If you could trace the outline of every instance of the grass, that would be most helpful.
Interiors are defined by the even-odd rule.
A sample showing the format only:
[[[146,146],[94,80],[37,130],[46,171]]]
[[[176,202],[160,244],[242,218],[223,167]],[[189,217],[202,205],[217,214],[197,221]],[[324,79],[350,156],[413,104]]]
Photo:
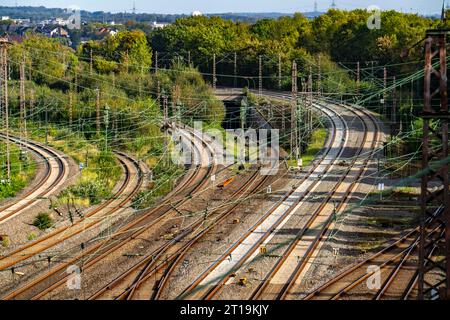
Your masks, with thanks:
[[[409,227],[414,221],[414,217],[401,217],[397,216],[393,217],[385,216],[378,216],[380,217],[375,217],[367,219],[367,225],[369,226],[383,228],[392,228],[397,226],[404,227]]]
[[[84,168],[74,185],[63,191],[58,195],[58,203],[56,207],[70,202],[80,206],[87,206],[96,204],[109,197],[114,187],[119,180],[121,175],[121,171],[120,166],[111,151],[108,152],[100,150],[98,145],[89,141],[82,136],[64,128],[60,128],[50,125],[48,129],[48,145],[62,152],[70,157],[77,163],[84,163]],[[45,128],[39,127],[39,125],[30,121],[28,124],[29,138],[45,144],[46,136]]]
[[[33,232],[32,232],[28,234],[27,239],[28,241],[32,241],[37,238],[37,234]]]
[[[324,128],[319,128],[314,130],[311,136],[310,142],[306,150],[302,155],[303,166],[308,166],[314,159],[318,153],[324,146],[327,135],[327,130]],[[290,159],[292,160],[288,160],[288,166],[292,166],[296,167],[297,163],[295,159]]]
[[[420,190],[419,188],[407,187],[398,187],[400,188],[395,188],[393,191],[393,195],[397,197],[410,197],[419,196],[420,194]]]
[[[6,248],[7,247],[10,245],[10,240],[8,236],[4,235],[0,237],[0,242],[1,246]]]
[[[49,228],[54,224],[53,219],[50,214],[46,213],[39,213],[34,220],[33,223],[34,226],[43,231]]]
[[[20,148],[11,143],[10,148],[11,178],[10,183],[7,182],[6,155],[6,144],[2,143],[0,147],[0,165],[1,163],[0,171],[0,200],[7,198],[13,197],[29,183],[34,178],[36,171],[36,164],[31,158],[29,154],[21,154]]]
[[[369,252],[378,249],[384,244],[387,239],[379,239],[377,240],[373,240],[361,243],[360,243],[357,245],[358,249],[364,252]]]
[[[135,209],[144,209],[148,208],[152,206],[156,203],[158,199],[171,191],[175,185],[177,179],[184,171],[182,168],[170,163],[166,165],[161,164],[152,168],[153,170],[154,184],[146,190],[140,192],[133,198],[132,203],[132,207]]]

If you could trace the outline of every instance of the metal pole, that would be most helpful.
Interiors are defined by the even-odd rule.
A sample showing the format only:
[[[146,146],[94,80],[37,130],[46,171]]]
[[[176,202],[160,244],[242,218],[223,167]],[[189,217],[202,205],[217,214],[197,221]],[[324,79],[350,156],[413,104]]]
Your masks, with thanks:
[[[317,93],[320,98],[321,94],[321,56],[319,53],[318,58],[318,71],[317,88]]]
[[[263,82],[262,75],[263,77],[262,64],[262,57],[260,54],[259,59],[259,96],[262,96],[262,90]]]
[[[98,87],[96,90],[96,131],[98,137],[100,134],[100,91]]]
[[[391,128],[391,135],[395,135],[396,134],[397,122],[397,114],[396,91],[396,78],[394,75],[393,79],[393,83],[392,100],[393,98],[392,105],[392,112],[391,119],[392,123]]]
[[[7,54],[8,56],[7,47],[10,44],[6,38],[0,38],[0,46],[2,59],[1,66],[3,70],[2,75],[3,76],[2,83],[2,94],[5,119],[6,145],[6,155],[7,177],[8,183],[10,183],[11,175],[10,152],[9,129],[9,109],[8,105],[9,101],[8,96],[8,61]]]
[[[360,63],[358,60],[357,65],[357,77],[356,81],[357,89],[357,93],[359,96],[360,90]]]
[[[20,90],[19,88],[20,94],[20,113],[19,111],[20,117],[20,139],[26,139],[26,115],[25,94],[25,56],[23,56],[23,58],[20,64]],[[22,149],[22,145],[21,143],[21,147]]]
[[[109,117],[109,111],[110,109],[108,105],[105,106],[104,114],[105,132],[105,151],[109,150],[108,149],[108,135]]]
[[[423,119],[422,164],[423,176],[422,174],[420,203],[421,207],[420,228],[418,290],[418,298],[423,299],[433,293],[439,293],[441,299],[450,299],[450,208],[449,181],[449,170],[448,159],[449,155],[448,138],[448,124],[450,117],[448,108],[446,50],[447,31],[443,30],[427,31],[427,38],[425,42],[424,98],[424,108],[421,115]],[[445,258],[438,261],[428,258],[436,244],[439,248],[439,255]],[[441,230],[438,237],[427,233],[437,227]],[[440,128],[431,131],[430,123],[433,119]],[[434,214],[437,206],[442,206],[442,213],[435,218]],[[433,68],[433,58],[439,58],[439,69]],[[439,187],[435,186],[438,182],[442,183]],[[437,107],[438,96],[441,98]],[[433,150],[429,149],[433,142]],[[433,180],[433,185],[429,184]]]
[[[386,91],[387,85],[387,70],[385,66],[383,69],[383,111],[383,115],[386,115],[386,105],[387,95]]]
[[[73,117],[73,97],[72,90],[70,90],[69,93],[69,126],[71,129]]]
[[[297,111],[297,98],[298,94],[297,77],[298,79],[297,70],[297,65],[296,61],[293,61],[292,66],[292,97],[291,120],[291,152],[293,152],[297,155],[298,154],[297,135],[296,115]]]
[[[281,90],[282,84],[282,69],[281,54],[279,54],[278,57],[278,89]]]
[[[49,134],[48,125],[48,104],[45,104],[45,144],[48,145],[48,138]]]
[[[89,61],[90,69],[90,74],[92,77],[93,71],[93,52],[91,48],[90,51],[90,63]]]
[[[164,164],[167,164],[168,154],[168,136],[167,132],[168,120],[168,100],[167,96],[164,91],[163,94],[163,114],[164,120],[163,118],[164,134]]]
[[[213,86],[214,91],[216,88],[216,80],[217,82],[216,75],[216,54],[213,54],[213,80],[212,78]]]
[[[234,88],[238,87],[237,86],[237,54],[238,53],[234,52]]]

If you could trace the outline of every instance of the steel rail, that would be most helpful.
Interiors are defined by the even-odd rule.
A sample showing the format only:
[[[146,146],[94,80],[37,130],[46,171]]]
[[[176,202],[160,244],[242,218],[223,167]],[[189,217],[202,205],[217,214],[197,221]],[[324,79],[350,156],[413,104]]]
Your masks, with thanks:
[[[67,169],[61,158],[61,156],[51,149],[29,140],[25,141],[17,138],[13,136],[9,136],[9,140],[13,142],[24,146],[32,151],[44,160],[46,168],[44,176],[40,180],[33,188],[24,194],[10,202],[0,208],[0,214],[28,197],[37,191],[50,179],[52,170],[50,165],[50,161],[46,155],[42,151],[46,152],[55,158],[58,164],[59,171],[55,181],[35,198],[30,200],[25,204],[3,215],[0,215],[0,223],[4,222],[34,204],[38,199],[52,191],[60,182],[63,178]],[[3,139],[6,139],[6,135],[0,134]]]
[[[244,236],[231,247],[211,266],[187,288],[183,292],[178,298],[189,298],[190,292],[193,292],[208,275],[240,244],[243,242],[246,237],[254,231],[278,208],[279,204],[283,203],[295,190],[292,189],[257,222],[252,228],[248,230]],[[295,207],[309,192],[319,181],[315,181],[295,203],[291,205],[287,211],[278,219],[277,223],[268,230],[262,239],[251,248],[244,257],[240,259],[241,263],[238,263],[238,267],[259,247],[260,243],[266,239],[273,231],[291,212]],[[332,139],[330,139],[330,144],[321,158],[311,169],[300,182],[300,186],[314,171],[322,162],[331,149],[335,136],[336,125],[330,116],[330,122],[333,128],[332,133]],[[207,293],[202,293],[202,299],[210,299],[217,293],[223,283],[224,284],[231,276],[230,272],[225,279],[221,279],[219,284],[213,285],[212,289],[207,289]],[[333,160],[325,169],[325,173],[331,167],[334,162]],[[344,143],[342,140],[340,146],[341,150],[338,153],[339,155],[342,150]],[[340,115],[337,116],[344,122]]]

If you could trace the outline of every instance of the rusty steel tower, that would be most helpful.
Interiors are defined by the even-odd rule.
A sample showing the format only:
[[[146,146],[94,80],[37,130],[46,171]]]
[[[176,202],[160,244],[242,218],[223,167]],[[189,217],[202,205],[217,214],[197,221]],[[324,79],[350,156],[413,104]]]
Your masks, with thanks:
[[[425,43],[424,98],[424,107],[421,115],[423,119],[423,133],[421,197],[420,203],[421,208],[419,254],[418,287],[418,299],[450,299],[450,205],[449,182],[449,145],[448,136],[450,115],[448,107],[446,50],[447,38],[450,30],[433,30],[427,32]]]

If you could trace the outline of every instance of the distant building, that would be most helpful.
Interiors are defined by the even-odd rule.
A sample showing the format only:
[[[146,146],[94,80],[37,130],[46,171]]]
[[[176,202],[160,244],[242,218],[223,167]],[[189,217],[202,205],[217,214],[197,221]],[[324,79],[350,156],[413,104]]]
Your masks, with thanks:
[[[61,18],[57,18],[52,21],[52,24],[60,25],[61,26],[65,26],[69,24],[70,24],[70,20]]]
[[[203,15],[202,12],[198,11],[193,11],[191,15],[194,17],[197,16],[202,16]]]
[[[53,26],[48,25],[44,26],[37,27],[34,31],[37,33],[40,33],[50,38],[68,38],[69,34],[67,30],[60,26]]]
[[[151,24],[151,25],[153,29],[161,29],[169,25],[169,23],[159,23],[155,21]]]
[[[104,27],[101,27],[96,33],[97,35],[102,36],[113,36],[117,34],[118,32],[118,30]]]
[[[29,25],[31,24],[31,20],[29,19],[13,19],[14,23],[21,25]]]

